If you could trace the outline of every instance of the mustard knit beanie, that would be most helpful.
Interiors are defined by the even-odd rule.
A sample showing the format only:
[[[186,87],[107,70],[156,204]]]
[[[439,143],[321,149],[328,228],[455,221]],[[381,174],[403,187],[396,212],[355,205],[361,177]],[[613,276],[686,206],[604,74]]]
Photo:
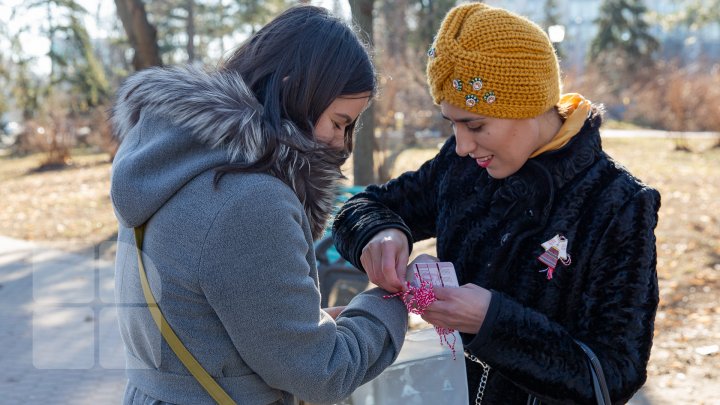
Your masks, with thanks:
[[[545,32],[536,24],[523,17],[505,10],[488,6],[482,3],[469,3],[452,8],[443,21],[432,46],[428,52],[427,74],[431,95],[436,105],[444,101],[473,113],[491,117],[521,119],[539,116],[557,104],[560,94],[559,65],[553,46]]]

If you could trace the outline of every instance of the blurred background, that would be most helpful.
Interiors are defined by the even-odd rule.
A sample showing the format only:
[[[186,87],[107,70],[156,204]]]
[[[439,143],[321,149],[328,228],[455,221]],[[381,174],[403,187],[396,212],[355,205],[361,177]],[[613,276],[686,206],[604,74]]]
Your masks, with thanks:
[[[430,159],[451,132],[428,95],[425,77],[426,52],[445,12],[458,2],[449,0],[337,0],[315,1],[267,0],[1,0],[0,5],[0,237],[112,261],[117,227],[108,196],[110,169],[117,144],[110,134],[107,112],[118,84],[131,73],[148,67],[191,63],[211,67],[283,9],[300,2],[320,5],[353,22],[371,46],[379,75],[380,93],[362,119],[353,156],[345,169],[349,186],[383,182]],[[661,191],[663,201],[657,233],[658,264],[661,298],[648,380],[639,403],[666,404],[720,404],[720,187],[720,0],[487,0],[488,4],[523,14],[546,29],[560,57],[565,92],[578,92],[606,107],[603,144],[608,153],[645,182]],[[11,292],[13,276],[0,265],[0,300]],[[433,240],[420,242],[414,252],[434,252]]]

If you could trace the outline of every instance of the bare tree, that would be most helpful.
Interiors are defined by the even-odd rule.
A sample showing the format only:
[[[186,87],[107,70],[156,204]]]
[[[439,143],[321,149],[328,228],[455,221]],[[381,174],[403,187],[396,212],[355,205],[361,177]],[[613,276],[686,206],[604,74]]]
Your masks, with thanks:
[[[192,63],[195,59],[195,0],[187,0],[186,4],[187,16],[186,32],[187,36],[187,46],[188,62]]]
[[[373,155],[375,139],[374,134],[375,125],[374,124],[374,107],[371,105],[364,113],[360,120],[355,143],[353,155],[353,166],[354,184],[359,185],[367,185],[375,182],[375,172]],[[364,33],[365,39],[370,47],[373,43],[373,14],[374,0],[350,0],[349,2],[354,22]]]
[[[143,0],[115,0],[116,8],[130,43],[135,52],[133,59],[133,65],[136,71],[149,67],[162,65],[159,50],[157,43],[157,32],[154,26],[149,23]]]

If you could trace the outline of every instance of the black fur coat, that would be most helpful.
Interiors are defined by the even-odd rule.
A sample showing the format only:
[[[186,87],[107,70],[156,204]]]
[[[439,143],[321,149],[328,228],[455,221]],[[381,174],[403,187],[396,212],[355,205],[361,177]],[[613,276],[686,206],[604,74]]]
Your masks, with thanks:
[[[546,403],[594,403],[593,387],[585,356],[573,338],[588,344],[600,359],[613,403],[624,403],[645,383],[658,299],[654,229],[660,204],[659,192],[641,183],[602,151],[599,133],[601,118],[596,111],[567,146],[529,160],[518,172],[503,180],[492,179],[472,158],[455,155],[455,139],[451,136],[437,156],[418,169],[380,186],[371,186],[346,203],[334,222],[334,239],[340,253],[360,269],[360,252],[369,239],[382,228],[400,227],[414,242],[436,236],[439,259],[454,262],[460,283],[474,283],[490,290],[493,297],[485,320],[477,335],[463,335],[464,348],[491,366],[483,404],[525,404],[530,392]],[[546,250],[540,245],[559,234],[567,237],[571,264],[558,264],[550,280],[538,258]],[[467,360],[470,403],[474,403],[482,368]]]

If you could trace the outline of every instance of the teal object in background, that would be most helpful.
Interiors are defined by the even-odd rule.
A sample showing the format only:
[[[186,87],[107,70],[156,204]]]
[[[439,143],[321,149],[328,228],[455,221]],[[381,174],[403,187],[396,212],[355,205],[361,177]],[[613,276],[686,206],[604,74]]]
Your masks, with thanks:
[[[333,211],[332,216],[333,220],[335,216],[344,203],[356,194],[363,191],[366,187],[362,186],[344,186],[339,189],[339,192],[336,198],[335,208]],[[329,263],[335,263],[342,258],[341,257],[332,243],[325,252],[325,256]],[[320,243],[327,238],[332,238],[332,221],[330,221],[326,227],[323,237],[315,243],[316,250],[325,244]]]
[[[323,307],[347,305],[357,294],[367,289],[370,284],[366,274],[358,269],[341,257],[334,245],[332,237],[332,221],[329,222],[322,237],[314,243],[321,297],[321,306]],[[344,203],[356,194],[364,190],[364,186],[346,186],[339,189],[336,197],[334,210],[332,214],[333,219]]]

